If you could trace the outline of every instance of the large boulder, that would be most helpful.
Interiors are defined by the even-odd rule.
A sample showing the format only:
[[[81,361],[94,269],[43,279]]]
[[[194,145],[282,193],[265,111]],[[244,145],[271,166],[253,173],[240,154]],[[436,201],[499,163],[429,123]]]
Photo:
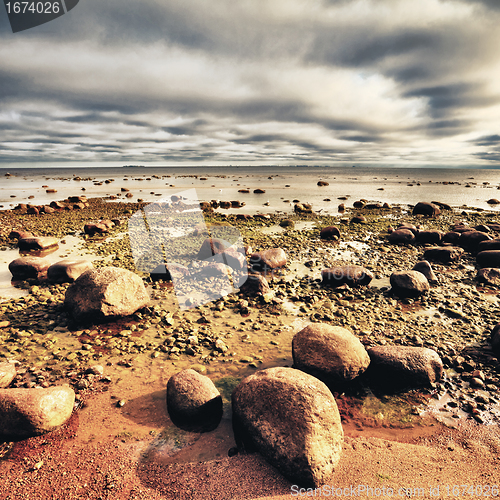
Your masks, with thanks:
[[[399,297],[418,297],[428,292],[430,288],[427,278],[419,271],[412,270],[410,271],[397,271],[391,274],[390,281],[393,293]]]
[[[477,251],[479,246],[480,242],[487,240],[491,240],[491,237],[486,233],[478,231],[472,230],[474,231],[469,231],[462,233],[458,241],[458,246],[470,251]]]
[[[79,276],[66,292],[64,303],[74,320],[78,322],[99,321],[109,317],[130,315],[149,303],[150,298],[141,278],[133,272],[112,266],[88,270]]]
[[[84,233],[89,235],[92,236],[96,234],[103,234],[109,232],[109,228],[108,225],[100,222],[96,222],[98,223],[88,223],[84,225]]]
[[[17,372],[14,363],[2,362],[0,365],[0,390],[9,386],[16,376]]]
[[[170,378],[167,384],[167,394],[166,399],[168,412],[174,424],[184,429],[189,430],[206,431],[215,429],[220,422],[223,412],[222,398],[220,393],[209,378],[191,369],[186,369],[177,373]]]
[[[338,240],[340,237],[340,232],[338,228],[334,226],[329,226],[321,229],[320,234],[320,238],[326,240]]]
[[[406,228],[401,228],[403,229],[398,229],[389,234],[388,239],[389,242],[395,244],[404,244],[413,243],[415,240],[415,234],[411,230]]]
[[[75,398],[75,392],[68,386],[57,386],[44,389],[40,388],[26,389],[0,389],[0,437],[0,441],[11,441],[24,439],[50,432],[64,424],[70,417],[73,411]]]
[[[426,277],[429,282],[437,282],[437,278],[429,262],[425,260],[417,262],[413,268],[414,271],[417,271],[421,273]]]
[[[50,282],[55,283],[73,282],[84,272],[93,268],[93,264],[91,262],[84,259],[64,259],[50,266],[47,271],[47,277]]]
[[[500,268],[500,250],[486,250],[477,254],[476,259],[478,266],[482,268],[487,267]]]
[[[276,269],[281,268],[286,266],[287,262],[287,258],[286,254],[283,249],[279,248],[272,248],[270,249],[253,253],[250,257],[250,265],[253,270],[258,271],[264,271],[270,269]]]
[[[396,346],[378,346],[368,349],[368,354],[371,360],[369,368],[366,373],[366,378],[371,385],[379,387],[384,391],[390,391],[421,387],[431,387],[443,378],[443,365],[439,356],[434,350],[422,347]]]
[[[490,268],[486,267],[479,270],[476,278],[479,282],[495,286],[500,286],[500,269],[496,268]]]
[[[423,258],[428,261],[435,261],[443,263],[447,263],[456,262],[460,260],[465,250],[459,247],[450,246],[446,247],[432,247],[425,250]]]
[[[29,252],[33,251],[37,252],[52,249],[57,249],[59,243],[57,238],[49,237],[34,237],[30,238],[21,238],[18,242],[18,246],[20,251],[25,251]]]
[[[353,287],[357,286],[368,285],[373,278],[373,274],[362,266],[352,265],[350,266],[339,266],[322,270],[322,282],[327,285],[337,287],[346,284]]]
[[[440,208],[436,205],[432,203],[426,202],[420,202],[415,205],[412,212],[412,215],[423,215],[429,217],[434,217],[440,214],[441,212]]]
[[[456,245],[458,242],[461,235],[461,232],[452,231],[444,234],[442,238],[442,242],[446,244]]]
[[[11,239],[18,239],[16,240],[22,239],[31,238],[35,236],[30,232],[23,230],[13,229],[9,234],[8,238]]]
[[[265,277],[259,274],[255,274],[249,273],[246,280],[240,288],[240,292],[247,296],[256,296],[269,294],[272,291],[267,280]]]
[[[427,231],[420,231],[416,234],[416,238],[417,242],[425,244],[425,243],[434,244],[438,244],[442,241],[443,234],[441,231],[435,230],[429,230]]]
[[[500,239],[493,239],[491,240],[484,240],[479,243],[477,249],[478,252],[480,252],[488,250],[500,250]]]
[[[323,323],[312,323],[297,333],[292,340],[292,351],[294,363],[294,367],[309,373],[328,383],[349,382],[364,372],[367,368],[370,361],[364,346],[351,332],[344,328]]]
[[[233,425],[237,445],[249,451],[258,451],[268,462],[279,470],[289,481],[304,487],[318,488],[330,481],[341,456],[343,440],[343,431],[336,401],[327,386],[312,376],[293,368],[277,367],[260,371],[246,378],[237,386],[232,395]]]
[[[47,271],[50,266],[50,261],[43,258],[26,256],[28,257],[20,257],[9,263],[9,271],[11,272],[13,280],[36,279],[42,277]]]

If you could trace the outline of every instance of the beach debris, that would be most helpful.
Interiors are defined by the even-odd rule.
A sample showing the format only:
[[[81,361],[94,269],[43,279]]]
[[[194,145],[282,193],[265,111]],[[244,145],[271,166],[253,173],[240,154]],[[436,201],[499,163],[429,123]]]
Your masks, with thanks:
[[[392,292],[399,297],[418,297],[428,292],[430,288],[428,280],[421,272],[413,270],[407,271],[397,271],[392,273],[390,277],[390,283],[392,288]]]
[[[371,385],[379,387],[388,392],[410,388],[431,387],[442,380],[444,372],[442,361],[436,351],[424,347],[402,346],[377,346],[367,350],[371,361],[366,374],[366,379]]]
[[[233,426],[237,447],[251,451],[257,450],[269,463],[275,467],[290,481],[304,487],[318,488],[330,480],[341,457],[343,440],[343,431],[336,401],[326,385],[314,377],[293,368],[277,367],[260,371],[244,379],[232,393]]]
[[[81,274],[67,290],[65,295],[64,304],[75,321],[80,322],[93,322],[102,320],[109,317],[130,315],[148,304],[150,298],[142,280],[138,275],[128,270],[115,267],[104,267],[96,269],[92,269]]]
[[[292,351],[294,363],[294,367],[317,377],[326,383],[350,382],[364,372],[370,364],[370,359],[365,348],[358,338],[345,328],[330,325],[326,323],[312,323],[298,332],[292,339]]]
[[[16,259],[9,264],[9,270],[11,273],[14,280],[37,279],[43,276],[51,265],[49,260],[39,257],[27,256],[25,257],[21,257]]]
[[[192,369],[186,369],[177,373],[170,378],[167,384],[167,394],[166,399],[168,412],[173,423],[179,427],[186,430],[208,431],[216,428],[220,422],[223,412],[223,407],[221,394],[209,378]]]
[[[6,441],[24,439],[56,430],[69,419],[73,411],[75,399],[75,392],[68,386],[55,386],[47,388],[32,388],[0,389],[0,420],[2,424],[0,428],[0,440]]]
[[[93,264],[91,262],[84,259],[64,259],[51,265],[47,271],[47,278],[52,283],[60,283],[73,282],[84,272],[93,268]]]

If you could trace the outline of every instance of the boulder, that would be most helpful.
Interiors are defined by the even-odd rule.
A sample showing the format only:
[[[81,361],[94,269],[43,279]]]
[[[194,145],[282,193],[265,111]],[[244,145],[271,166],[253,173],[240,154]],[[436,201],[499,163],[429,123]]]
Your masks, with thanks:
[[[447,247],[434,247],[427,249],[424,253],[424,259],[428,261],[434,261],[444,263],[456,262],[460,260],[464,252],[462,248],[458,247],[449,246]]]
[[[310,374],[329,384],[336,384],[349,382],[364,372],[367,368],[370,361],[364,346],[351,332],[344,328],[323,323],[313,323],[296,333],[292,340],[292,351],[294,363],[294,367]]]
[[[340,232],[338,228],[334,226],[329,226],[321,229],[320,234],[320,238],[326,240],[338,240],[340,237]]]
[[[46,205],[42,207],[42,212],[46,214],[51,214],[57,211],[53,208],[47,205]]]
[[[437,278],[429,262],[425,260],[417,262],[413,268],[414,271],[417,271],[421,273],[426,277],[429,282],[437,282]]]
[[[469,231],[461,233],[461,235],[458,241],[458,246],[470,251],[477,251],[480,242],[487,240],[491,240],[491,238],[488,234],[478,231],[472,230],[474,231]]]
[[[431,387],[443,378],[443,365],[439,356],[434,350],[422,347],[396,346],[379,346],[368,349],[370,365],[366,373],[366,378],[371,385],[379,387],[384,391],[404,390],[408,388]]]
[[[426,202],[420,202],[415,205],[412,212],[412,215],[423,215],[429,217],[434,217],[440,214],[441,212],[440,208],[436,205],[432,203]]]
[[[323,284],[336,287],[346,284],[353,287],[358,286],[368,285],[373,278],[373,274],[362,266],[352,265],[350,266],[339,266],[322,270],[322,280]]]
[[[2,424],[0,428],[0,441],[9,441],[25,439],[55,430],[66,422],[70,417],[73,411],[75,398],[75,392],[68,386],[57,386],[44,389],[40,388],[0,389],[0,420]]]
[[[484,283],[495,286],[500,286],[500,269],[496,268],[485,267],[479,270],[476,278],[479,282]]]
[[[413,232],[409,229],[403,228],[405,229],[398,229],[389,234],[388,239],[389,242],[395,244],[404,244],[413,243],[415,240],[415,236]]]
[[[286,266],[287,262],[287,258],[286,254],[283,249],[279,248],[272,248],[270,249],[253,253],[250,257],[250,265],[253,270],[258,271],[264,271],[268,269],[276,269],[281,268]]]
[[[12,230],[9,234],[8,238],[11,239],[18,239],[16,240],[22,239],[31,238],[35,236],[30,232],[23,230]]]
[[[352,217],[349,223],[352,224],[366,224],[367,222],[367,221],[366,217],[358,215],[353,217]]]
[[[50,266],[50,262],[46,259],[38,257],[31,257],[21,257],[16,259],[9,264],[9,271],[11,272],[13,280],[38,279],[45,274]]]
[[[158,265],[150,274],[151,280],[156,281],[160,280],[169,281],[173,279],[179,279],[190,274],[189,268],[177,263],[169,263],[168,266],[164,264]]]
[[[477,264],[481,268],[485,267],[500,268],[500,250],[486,250],[477,254],[476,259]]]
[[[310,205],[307,204],[297,203],[294,206],[294,211],[297,213],[312,213],[312,209]]]
[[[80,195],[82,196],[70,196],[67,200],[71,203],[85,203],[88,201],[86,196],[84,195]]]
[[[215,238],[208,238],[204,240],[204,241],[197,255],[197,259],[204,260],[208,259],[215,255],[223,252],[232,245],[227,241]]]
[[[414,236],[418,234],[419,230],[415,225],[408,222],[403,222],[398,225],[396,229],[398,230],[403,229],[407,229],[413,232]]]
[[[102,223],[88,223],[84,225],[84,233],[89,235],[92,236],[96,234],[103,234],[108,232],[109,230],[108,226]]]
[[[265,277],[259,274],[255,274],[249,273],[246,280],[240,288],[240,292],[247,296],[252,296],[265,295],[270,293],[271,289]]]
[[[33,251],[40,251],[52,249],[56,249],[59,243],[57,238],[49,237],[33,237],[31,238],[23,238],[19,239],[18,244],[19,250],[28,252]]]
[[[65,204],[59,201],[52,201],[49,206],[55,209],[63,209],[65,208]]]
[[[496,324],[492,331],[491,336],[492,349],[499,358],[500,356],[500,323]]]
[[[84,272],[93,268],[93,264],[91,262],[84,259],[64,259],[54,264],[53,264],[48,268],[47,275],[48,280],[53,283],[60,283],[73,282]]]
[[[220,393],[209,378],[191,369],[186,369],[177,373],[170,378],[167,384],[167,393],[166,398],[168,411],[173,423],[178,426],[186,430],[195,431],[207,431],[215,429],[220,422],[223,412],[222,398]]]
[[[284,219],[280,221],[279,226],[285,228],[289,228],[294,229],[295,225],[294,221],[291,219]]]
[[[359,209],[363,209],[365,207],[366,203],[366,201],[362,200],[358,200],[360,201],[356,201],[353,203],[353,207]]]
[[[456,245],[461,235],[461,233],[453,231],[444,234],[442,238],[442,242],[445,243]]]
[[[431,201],[431,203],[438,206],[441,210],[445,210],[450,211],[452,210],[452,207],[448,204],[436,201]]]
[[[17,372],[14,364],[7,362],[0,362],[0,389],[3,389],[9,386],[16,376]]]
[[[426,244],[424,243],[436,244],[440,243],[442,239],[444,233],[440,231],[435,230],[429,231],[420,231],[416,234],[416,238],[417,242]]]
[[[390,281],[393,293],[399,297],[418,297],[428,292],[430,288],[427,278],[419,271],[412,270],[410,271],[397,271],[391,274]]]
[[[478,252],[480,252],[488,250],[500,250],[500,239],[493,239],[491,240],[484,240],[479,243],[477,249]]]
[[[64,303],[74,320],[78,322],[99,321],[110,317],[130,315],[148,304],[150,299],[142,280],[139,276],[132,272],[124,269],[113,267],[105,267],[88,270],[79,276],[66,292]]]
[[[260,371],[246,378],[237,386],[232,395],[233,427],[237,445],[250,451],[257,451],[292,483],[305,487],[317,488],[330,481],[341,456],[343,441],[343,431],[336,401],[327,386],[312,376],[292,368],[277,367]]]

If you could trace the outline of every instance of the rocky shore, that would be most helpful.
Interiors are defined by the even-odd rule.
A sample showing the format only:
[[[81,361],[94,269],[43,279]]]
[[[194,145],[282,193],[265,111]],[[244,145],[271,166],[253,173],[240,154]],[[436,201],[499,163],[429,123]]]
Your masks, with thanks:
[[[53,283],[41,275],[14,283],[26,292],[23,297],[0,302],[0,363],[15,367],[8,389],[48,388],[68,384],[75,393],[74,414],[90,410],[101,394],[113,392],[113,411],[127,410],[129,395],[124,382],[144,378],[156,388],[182,369],[191,368],[213,380],[222,393],[225,415],[230,411],[230,393],[242,378],[272,366],[293,366],[292,338],[308,324],[325,324],[346,328],[367,351],[394,346],[432,349],[441,361],[445,372],[428,386],[420,384],[417,390],[394,395],[386,386],[372,387],[362,378],[335,393],[343,426],[370,429],[404,429],[428,425],[429,413],[452,429],[466,418],[471,426],[498,427],[500,420],[499,389],[500,366],[490,340],[498,318],[498,282],[480,277],[477,256],[481,242],[500,238],[500,223],[495,212],[440,209],[422,213],[403,207],[368,206],[361,202],[337,216],[324,216],[303,205],[292,215],[268,214],[252,215],[215,212],[212,206],[205,207],[204,218],[208,233],[203,230],[182,244],[180,264],[191,268],[207,236],[230,234],[228,227],[236,228],[243,238],[249,260],[260,252],[259,263],[265,262],[266,287],[232,293],[200,306],[180,310],[172,283],[152,280],[150,274],[159,262],[151,251],[138,272],[128,235],[130,217],[146,205],[141,203],[107,203],[101,199],[88,199],[84,207],[35,214],[19,210],[0,211],[0,246],[6,253],[18,245],[11,231],[28,231],[34,236],[62,239],[70,235],[80,237],[82,251],[94,255],[93,269],[116,267],[132,271],[141,278],[151,298],[147,306],[106,322],[77,322],[64,302],[70,283]],[[403,285],[396,285],[395,273],[426,275],[424,288],[411,284],[416,293],[402,293]],[[364,270],[363,279],[327,282],[322,271],[338,269],[352,277],[352,265]],[[7,441],[0,469],[7,467],[24,444]],[[280,248],[287,262],[273,269],[272,260],[265,261],[262,252]],[[217,285],[217,276],[209,275],[190,289],[193,298],[205,288]],[[175,217],[179,207],[174,204],[158,208],[163,217]],[[424,261],[429,261],[424,272],[414,270]],[[100,225],[101,230],[90,230],[89,224]],[[377,400],[373,408],[365,402]]]

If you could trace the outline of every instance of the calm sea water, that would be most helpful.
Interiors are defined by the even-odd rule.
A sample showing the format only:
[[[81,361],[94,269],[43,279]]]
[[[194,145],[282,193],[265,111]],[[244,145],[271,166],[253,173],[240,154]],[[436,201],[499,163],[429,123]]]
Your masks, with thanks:
[[[127,187],[134,196],[129,200],[159,201],[194,187],[200,201],[216,199],[225,201],[240,200],[246,203],[245,207],[235,211],[251,213],[258,211],[271,212],[280,211],[291,212],[293,200],[312,203],[314,209],[329,213],[337,213],[338,197],[347,196],[346,206],[361,198],[374,202],[397,204],[414,204],[420,201],[440,201],[456,207],[467,206],[500,210],[500,206],[486,203],[491,198],[500,198],[500,170],[452,168],[310,167],[208,167],[54,168],[18,168],[0,169],[0,209],[8,209],[19,203],[45,204],[53,200],[61,200],[72,195],[84,194],[88,197],[101,197],[118,194],[120,199],[126,199],[121,187]],[[328,181],[329,186],[317,187],[318,180]],[[253,194],[255,188],[265,189],[265,194]],[[42,186],[57,189],[57,193],[46,193],[47,188]],[[249,189],[250,193],[239,193],[239,189]],[[10,177],[5,176],[6,171],[10,173]],[[104,181],[114,179],[109,184]],[[76,181],[75,176],[83,180]]]

